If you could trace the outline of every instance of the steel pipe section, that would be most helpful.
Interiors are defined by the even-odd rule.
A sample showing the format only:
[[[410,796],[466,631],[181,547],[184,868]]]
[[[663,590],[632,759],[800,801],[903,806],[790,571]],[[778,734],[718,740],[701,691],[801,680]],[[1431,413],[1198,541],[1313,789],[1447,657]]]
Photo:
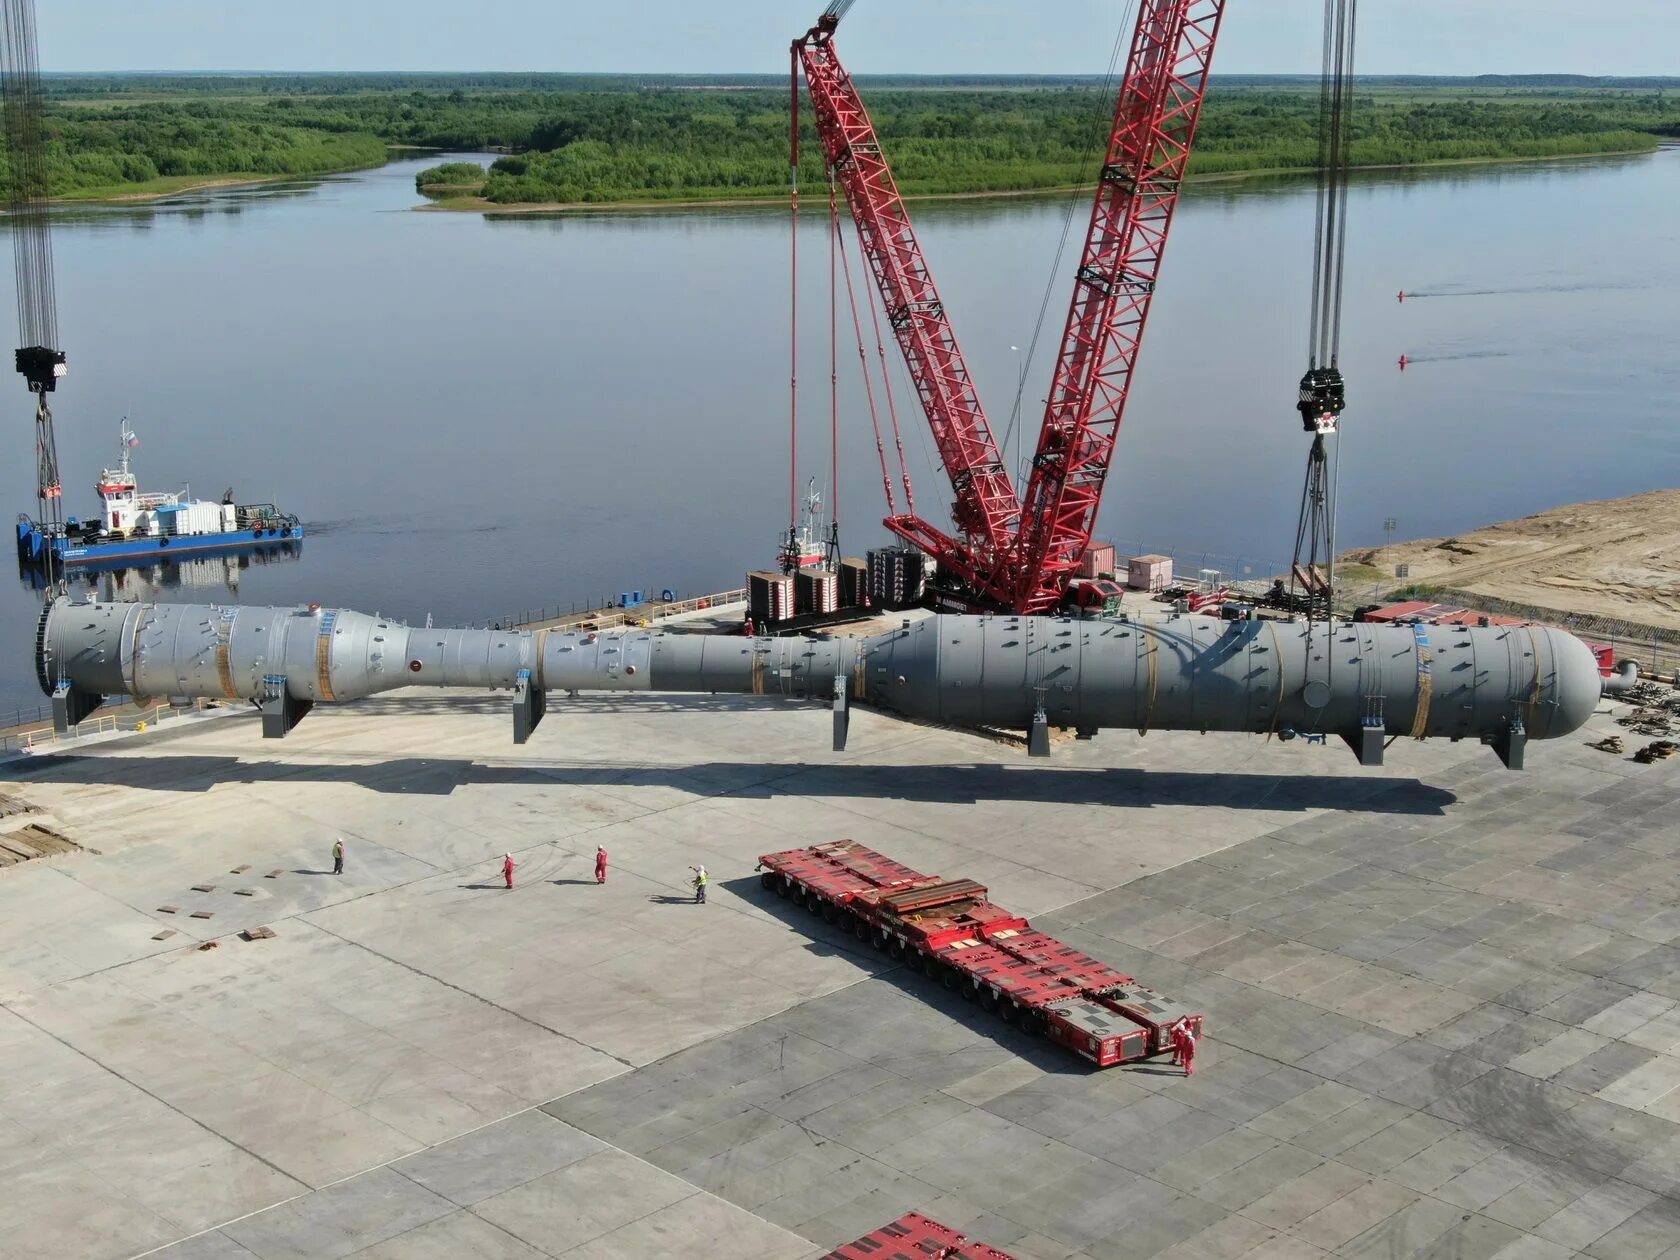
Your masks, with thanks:
[[[641,631],[615,633],[418,628],[347,610],[90,603],[58,600],[45,611],[37,638],[38,673],[64,723],[76,722],[108,695],[250,699],[265,710],[265,734],[284,734],[314,703],[345,701],[410,685],[513,689],[517,740],[540,722],[548,692],[593,690],[733,693],[819,697],[834,703],[836,746],[844,745],[846,705],[857,700],[910,717],[955,724],[1029,730],[1033,752],[1047,752],[1049,728],[1223,731],[1346,739],[1366,764],[1380,764],[1385,743],[1399,736],[1481,739],[1518,767],[1527,739],[1561,737],[1583,726],[1604,693],[1596,661],[1583,643],[1562,631],[1533,627],[1402,626],[1274,621],[1225,622],[1189,614],[1154,620],[932,615],[875,636],[757,638]]]

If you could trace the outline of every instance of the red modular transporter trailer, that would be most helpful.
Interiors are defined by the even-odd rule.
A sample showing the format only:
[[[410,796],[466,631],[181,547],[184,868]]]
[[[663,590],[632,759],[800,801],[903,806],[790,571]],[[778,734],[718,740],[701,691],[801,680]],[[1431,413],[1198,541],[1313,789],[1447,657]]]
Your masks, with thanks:
[[[1171,1052],[1171,1027],[1185,1019],[1199,1038],[1203,1016],[1077,950],[1031,928],[1027,920],[991,903],[985,887],[969,879],[947,880],[915,871],[854,841],[845,840],[761,856],[762,887],[803,902],[807,909],[901,961],[908,961],[1009,1022],[1040,1032],[1102,1068]]]
[[[916,1212],[911,1212],[897,1220],[827,1254],[822,1260],[1015,1260],[1009,1254],[967,1238],[958,1232]]]

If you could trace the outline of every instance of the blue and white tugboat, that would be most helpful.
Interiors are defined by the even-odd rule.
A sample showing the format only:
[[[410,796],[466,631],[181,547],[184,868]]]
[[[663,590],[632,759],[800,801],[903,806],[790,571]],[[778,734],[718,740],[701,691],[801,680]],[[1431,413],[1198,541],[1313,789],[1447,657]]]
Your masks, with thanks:
[[[19,558],[24,565],[46,565],[49,547],[65,568],[125,561],[142,563],[176,555],[232,552],[302,541],[305,529],[297,516],[281,512],[272,504],[236,505],[230,492],[219,502],[192,499],[176,492],[139,492],[131,466],[131,450],[140,444],[125,419],[121,427],[121,455],[118,467],[104,469],[96,489],[102,504],[98,520],[67,519],[64,533],[56,536],[44,525],[21,513],[16,526]]]

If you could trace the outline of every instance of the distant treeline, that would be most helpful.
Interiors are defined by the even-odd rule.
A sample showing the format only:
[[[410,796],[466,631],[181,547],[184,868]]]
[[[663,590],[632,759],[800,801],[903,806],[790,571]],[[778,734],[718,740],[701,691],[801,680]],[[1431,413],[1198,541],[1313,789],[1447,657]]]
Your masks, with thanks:
[[[372,133],[285,126],[255,119],[216,116],[216,112],[175,105],[151,105],[88,111],[55,111],[48,116],[48,179],[54,196],[116,196],[161,191],[209,178],[299,176],[377,166],[387,159],[387,146]],[[0,180],[9,180],[10,170],[5,153],[0,151]]]
[[[475,185],[490,203],[575,203],[777,196],[787,187],[786,86],[741,86],[742,80],[635,76],[473,75],[128,76],[55,76],[49,79],[50,168],[55,194],[83,196],[158,190],[195,178],[320,173],[377,164],[388,144],[507,153],[485,174],[457,171],[422,182]],[[1019,191],[1068,185],[1092,174],[1093,151],[1106,136],[1112,102],[1088,80],[922,80],[913,86],[865,85],[874,117],[903,188],[912,194]],[[1530,157],[1645,149],[1680,131],[1680,95],[1652,88],[1579,88],[1540,75],[1532,85],[1502,79],[1450,87],[1396,80],[1360,91],[1352,156],[1359,165],[1398,165],[1457,159]],[[1303,169],[1315,162],[1317,94],[1309,80],[1220,80],[1210,95],[1192,173]],[[807,160],[820,159],[808,127]]]
[[[516,130],[526,97],[493,97],[503,113],[491,118],[483,101],[468,100],[473,113],[454,117],[449,147],[502,146],[516,151],[496,161],[483,179],[481,197],[495,204],[774,197],[787,187],[786,100],[780,92],[575,93],[549,99],[527,133]],[[1107,136],[1109,102],[1093,89],[880,90],[870,94],[871,111],[902,189],[911,194],[1019,191],[1069,185],[1093,175],[1095,147]],[[1555,156],[1655,148],[1661,134],[1680,135],[1680,100],[1655,91],[1579,92],[1557,100],[1512,96],[1475,97],[1413,90],[1360,96],[1351,159],[1360,166],[1406,165],[1445,160]],[[1316,162],[1317,93],[1224,86],[1210,94],[1191,174],[1293,170]],[[805,154],[816,158],[815,137],[808,132]],[[458,170],[444,183],[466,183]]]
[[[64,98],[171,95],[231,96],[338,95],[396,91],[515,91],[558,92],[639,90],[663,88],[786,88],[786,74],[684,74],[521,72],[318,72],[249,74],[227,73],[44,74],[48,94]],[[1365,88],[1410,87],[1459,90],[1469,88],[1680,89],[1680,77],[1625,77],[1558,74],[1474,76],[1357,76],[1358,85]],[[857,74],[854,79],[863,87],[944,88],[1055,88],[1097,85],[1100,75],[881,75]],[[1317,79],[1310,75],[1215,75],[1211,78],[1215,88],[1253,86],[1314,87]]]

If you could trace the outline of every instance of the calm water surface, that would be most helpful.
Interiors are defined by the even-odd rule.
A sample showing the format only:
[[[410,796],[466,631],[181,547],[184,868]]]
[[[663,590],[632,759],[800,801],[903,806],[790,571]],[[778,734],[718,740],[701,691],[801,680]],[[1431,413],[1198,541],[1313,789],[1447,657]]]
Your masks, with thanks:
[[[142,486],[280,502],[313,528],[298,560],[130,576],[124,589],[179,599],[336,603],[416,620],[467,621],[641,587],[698,593],[738,584],[744,569],[766,563],[787,520],[787,224],[782,212],[726,211],[504,219],[414,211],[413,174],[429,157],[313,185],[204,193],[144,208],[66,210],[55,228],[62,332],[72,371],[55,398],[69,511],[91,515],[97,471],[115,455],[118,419],[131,417]],[[1679,372],[1673,351],[1680,269],[1680,154],[1368,178],[1355,188],[1343,366],[1351,386],[1341,455],[1342,542],[1381,541],[1385,516],[1411,537],[1455,531],[1569,502],[1680,484]],[[1312,198],[1298,182],[1195,187],[1183,204],[1100,527],[1113,540],[1231,569],[1275,565],[1290,552],[1305,445],[1292,404],[1304,357]],[[1063,220],[1061,204],[1035,201],[917,206],[927,251],[997,429],[1007,428],[1020,347],[1029,344]],[[839,509],[848,553],[883,541],[881,482],[852,351],[843,349]],[[806,474],[828,483],[826,232],[815,214],[804,235],[803,357]],[[41,702],[29,662],[37,594],[9,580],[0,596],[0,711]],[[30,399],[19,383],[0,460],[0,506],[34,507]],[[904,416],[919,509],[943,521],[944,485],[919,416]],[[1066,274],[1058,278],[1043,346],[1028,374],[1028,449],[1067,298]]]

